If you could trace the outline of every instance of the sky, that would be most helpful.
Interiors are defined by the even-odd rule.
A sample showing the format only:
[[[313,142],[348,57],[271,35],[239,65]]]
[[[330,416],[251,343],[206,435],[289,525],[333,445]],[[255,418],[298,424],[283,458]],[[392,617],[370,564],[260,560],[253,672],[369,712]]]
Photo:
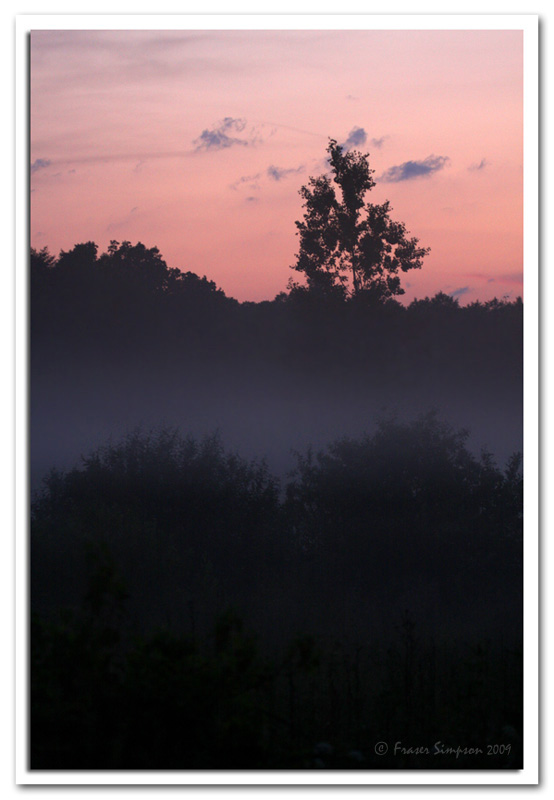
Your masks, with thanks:
[[[95,241],[103,253],[112,239],[158,247],[169,266],[207,276],[229,295],[242,301],[271,299],[287,287],[298,248],[295,222],[303,216],[300,186],[328,169],[325,158],[329,136],[348,148],[368,153],[376,184],[367,201],[392,203],[391,218],[404,222],[410,234],[432,250],[421,269],[402,276],[406,302],[443,291],[465,302],[523,295],[523,35],[522,31],[308,30],[33,31],[30,52],[30,245],[57,254],[83,241]]]

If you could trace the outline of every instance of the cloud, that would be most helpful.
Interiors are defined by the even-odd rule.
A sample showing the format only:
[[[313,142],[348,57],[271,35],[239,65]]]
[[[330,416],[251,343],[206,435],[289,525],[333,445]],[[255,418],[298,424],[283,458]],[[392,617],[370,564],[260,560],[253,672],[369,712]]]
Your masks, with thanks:
[[[259,172],[255,174],[243,176],[238,179],[228,186],[229,188],[236,191],[245,184],[249,190],[260,190],[260,185],[259,181],[264,175],[277,183],[292,174],[298,173],[304,170],[304,166],[302,165],[296,168],[283,168],[270,165],[264,173]]]
[[[64,82],[64,88],[79,86],[80,90],[101,88],[113,83],[116,74],[125,85],[136,85],[144,89],[146,84],[157,86],[161,78],[165,85],[172,84],[177,89],[182,83],[184,76],[192,74],[216,75],[245,72],[246,68],[239,60],[226,57],[224,52],[216,53],[222,43],[217,31],[132,31],[128,30],[98,31],[52,31],[32,31],[31,42],[34,64],[36,57],[35,80],[43,80],[42,86],[46,90],[51,87],[51,83]],[[98,103],[105,103],[104,96]]]
[[[364,145],[368,140],[368,136],[366,131],[363,127],[355,126],[349,133],[346,141],[340,146],[347,150]],[[384,142],[389,137],[385,136],[378,138],[372,138],[369,143],[372,147],[381,148]]]
[[[139,209],[139,206],[135,206],[130,209],[127,215],[123,217],[108,224],[105,230],[108,232],[112,232],[118,230],[120,230],[130,223],[132,219],[136,214]]]
[[[258,189],[259,187],[256,181],[261,177],[261,173],[256,173],[255,175],[249,176],[243,176],[238,179],[231,184],[229,188],[237,191],[238,187],[244,184],[249,184],[249,188],[254,189]]]
[[[481,272],[471,272],[469,273],[465,273],[465,277],[476,280],[490,282],[494,282],[495,279],[488,274]]]
[[[398,182],[417,178],[430,175],[444,168],[450,160],[449,157],[429,155],[425,160],[403,162],[402,164],[391,167],[380,176],[380,180],[386,182]]]
[[[484,169],[486,167],[490,165],[490,161],[489,163],[484,157],[480,162],[481,163],[475,163],[471,165],[468,167],[468,171],[480,171]]]
[[[267,172],[268,177],[269,177],[275,181],[279,181],[291,174],[300,173],[304,168],[302,165],[297,168],[280,168],[272,165],[268,167]]]
[[[449,293],[451,297],[456,298],[454,297],[459,297],[466,294],[471,291],[470,287],[466,286],[466,287],[459,288]]]
[[[510,283],[516,285],[521,285],[523,281],[523,276],[521,272],[504,273],[493,277],[488,274],[480,272],[475,272],[471,273],[465,273],[464,276],[468,278],[487,282],[488,283]]]
[[[507,273],[503,274],[497,276],[497,280],[501,282],[510,283],[521,285],[523,284],[523,277],[522,273],[518,272],[511,273]]]
[[[231,134],[243,133],[247,124],[246,120],[239,118],[226,117],[211,129],[204,129],[198,138],[193,142],[196,146],[196,151],[207,150],[219,150],[228,148],[235,145],[246,146],[256,143],[255,137],[249,139],[241,138]]]
[[[246,203],[247,202],[258,202],[259,198],[258,198],[254,196],[249,196],[245,198]]]
[[[358,147],[364,144],[367,140],[367,134],[364,128],[355,126],[349,133],[347,139],[341,146],[342,147],[348,150],[354,147]]]
[[[347,101],[355,102],[359,101],[359,97],[355,96],[351,94],[346,95],[346,97]]]
[[[47,168],[51,163],[50,159],[38,158],[31,165],[31,174],[33,174],[41,169]]]
[[[39,164],[37,168],[50,165],[57,166],[66,166],[70,164],[84,165],[95,164],[99,163],[104,164],[131,161],[137,162],[133,171],[140,172],[147,163],[147,160],[152,159],[158,160],[184,158],[195,154],[193,150],[179,150],[163,152],[155,151],[138,153],[128,152],[96,154],[95,155],[71,157],[63,159],[58,159]],[[70,169],[68,173],[75,172],[75,169]],[[44,158],[36,161],[45,162]]]

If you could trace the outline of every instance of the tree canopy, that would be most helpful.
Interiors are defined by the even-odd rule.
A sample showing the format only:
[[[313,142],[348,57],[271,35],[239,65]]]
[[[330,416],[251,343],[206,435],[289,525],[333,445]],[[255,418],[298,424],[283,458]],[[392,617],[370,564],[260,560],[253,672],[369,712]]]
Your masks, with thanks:
[[[308,184],[300,189],[305,209],[304,220],[296,222],[300,239],[300,246],[296,264],[291,268],[305,275],[309,289],[322,294],[334,294],[343,297],[371,298],[381,301],[404,293],[398,273],[420,268],[430,249],[421,247],[417,238],[409,237],[404,224],[390,219],[390,201],[379,204],[366,203],[366,195],[375,185],[367,155],[355,150],[347,151],[331,138],[327,148],[332,177],[327,174],[310,178]]]

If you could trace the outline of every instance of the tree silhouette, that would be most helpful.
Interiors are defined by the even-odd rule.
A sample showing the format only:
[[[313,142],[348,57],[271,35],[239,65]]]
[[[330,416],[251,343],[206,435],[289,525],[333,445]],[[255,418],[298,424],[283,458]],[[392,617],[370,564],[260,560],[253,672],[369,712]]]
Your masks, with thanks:
[[[49,251],[47,247],[43,247],[39,252],[34,248],[30,248],[30,260],[31,278],[35,277],[35,275],[42,276],[55,266],[56,262],[56,258]]]
[[[521,570],[521,526],[522,482],[520,455],[513,455],[505,472],[498,468],[489,453],[483,452],[479,460],[467,447],[468,431],[458,431],[440,420],[433,411],[407,423],[389,420],[380,421],[374,434],[358,440],[343,439],[329,445],[327,451],[298,457],[297,475],[287,488],[289,511],[300,548],[318,559],[320,575],[349,586],[360,585],[370,576],[374,584],[409,587],[415,575],[425,574],[428,588],[433,585],[443,599],[459,603],[471,585],[474,598],[479,592],[484,606],[490,587],[510,583],[515,598]]]
[[[377,204],[365,203],[365,195],[375,186],[368,160],[369,155],[354,150],[345,152],[335,139],[330,139],[327,149],[334,182],[340,190],[339,195],[327,174],[309,179],[309,183],[301,188],[300,193],[304,200],[304,221],[296,223],[300,237],[300,247],[296,264],[291,268],[306,275],[309,289],[323,294],[382,300],[404,293],[398,273],[420,268],[429,248],[421,248],[416,237],[409,238],[404,224],[390,219],[390,203]]]

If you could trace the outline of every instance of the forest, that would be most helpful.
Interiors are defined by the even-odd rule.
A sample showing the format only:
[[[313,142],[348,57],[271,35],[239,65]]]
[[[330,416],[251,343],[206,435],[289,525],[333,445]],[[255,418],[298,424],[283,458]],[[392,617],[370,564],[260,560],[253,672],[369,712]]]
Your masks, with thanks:
[[[522,768],[523,486],[522,453],[523,303],[504,299],[463,305],[444,292],[403,305],[398,273],[419,268],[428,251],[389,218],[388,204],[367,207],[363,224],[359,199],[373,184],[360,155],[344,154],[332,139],[328,151],[337,177],[351,176],[338,201],[328,179],[313,179],[302,191],[306,206],[296,269],[305,279],[264,302],[237,302],[205,276],[167,266],[158,248],[113,240],[104,253],[91,241],[54,256],[46,249],[30,251],[30,415],[31,769],[207,769],[518,769]]]

